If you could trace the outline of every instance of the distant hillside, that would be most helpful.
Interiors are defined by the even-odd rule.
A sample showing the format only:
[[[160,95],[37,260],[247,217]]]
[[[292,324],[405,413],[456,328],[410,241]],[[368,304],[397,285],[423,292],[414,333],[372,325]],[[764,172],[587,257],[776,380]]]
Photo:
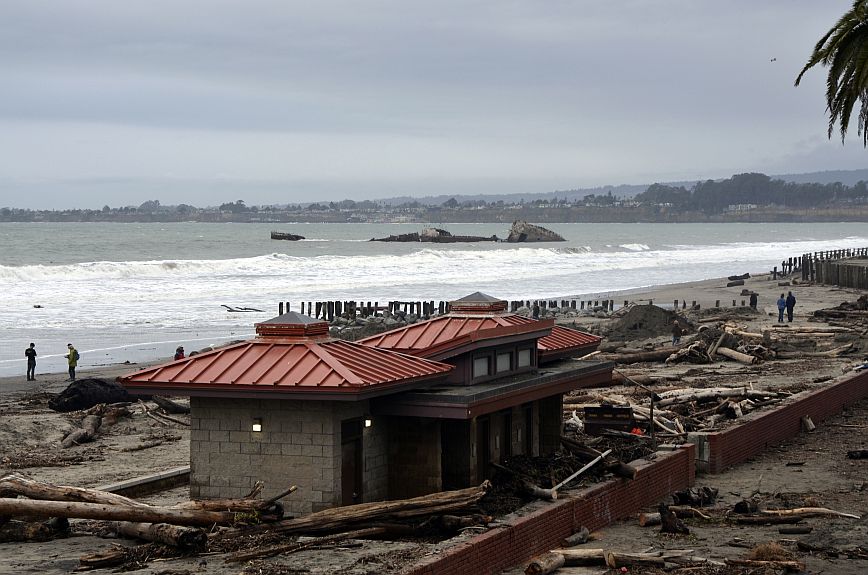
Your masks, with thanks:
[[[771,176],[774,179],[780,179],[789,182],[801,184],[808,183],[813,183],[826,184],[838,182],[851,187],[860,181],[864,181],[868,182],[868,169],[862,169],[860,170],[839,170],[815,172],[800,174],[777,175]]]
[[[444,195],[418,197],[402,196],[376,200],[387,205],[397,205],[416,202],[422,205],[439,206],[453,197],[460,202],[468,202],[483,201],[489,203],[501,201],[508,203],[532,202],[536,200],[566,199],[567,201],[580,200],[589,195],[602,196],[611,195],[620,198],[632,198],[638,194],[645,192],[652,183],[658,183],[674,187],[683,187],[689,190],[696,184],[697,180],[690,181],[656,182],[639,185],[629,185],[625,184],[537,193],[502,194]],[[771,178],[799,184],[810,183],[826,184],[838,182],[851,187],[860,181],[868,181],[868,168],[860,170],[842,170],[826,171],[796,174],[770,175]]]

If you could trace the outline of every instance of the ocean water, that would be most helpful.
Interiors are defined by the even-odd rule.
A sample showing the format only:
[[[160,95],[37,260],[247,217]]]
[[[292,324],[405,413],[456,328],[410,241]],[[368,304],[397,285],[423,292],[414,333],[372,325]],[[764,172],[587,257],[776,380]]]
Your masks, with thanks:
[[[37,373],[65,371],[66,343],[73,342],[82,354],[81,368],[170,357],[179,343],[189,350],[253,335],[253,324],[277,315],[278,301],[289,301],[295,311],[300,301],[337,300],[450,300],[478,291],[506,299],[556,298],[578,296],[601,297],[636,288],[739,274],[766,272],[786,258],[814,251],[868,246],[868,226],[858,223],[814,224],[551,224],[545,226],[565,236],[566,242],[539,244],[419,244],[368,242],[370,238],[422,230],[420,224],[172,224],[0,223],[0,292],[5,297],[0,322],[0,376],[24,374],[24,347],[35,341],[39,357]],[[439,224],[456,235],[507,236],[509,224]],[[270,230],[293,232],[308,238],[298,242],[270,240]],[[229,313],[223,305],[256,308],[263,312]]]

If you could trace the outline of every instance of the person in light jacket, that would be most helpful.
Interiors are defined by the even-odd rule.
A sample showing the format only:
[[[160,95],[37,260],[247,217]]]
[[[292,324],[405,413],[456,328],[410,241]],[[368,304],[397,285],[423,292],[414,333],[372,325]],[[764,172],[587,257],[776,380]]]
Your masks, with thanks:
[[[67,346],[68,350],[68,354],[65,356],[68,360],[68,369],[69,377],[68,381],[75,381],[75,372],[77,364],[79,358],[79,354],[72,344],[69,342]]]
[[[783,293],[782,293],[777,301],[778,313],[779,311],[778,322],[783,324],[784,318],[784,313],[787,304],[786,299]]]

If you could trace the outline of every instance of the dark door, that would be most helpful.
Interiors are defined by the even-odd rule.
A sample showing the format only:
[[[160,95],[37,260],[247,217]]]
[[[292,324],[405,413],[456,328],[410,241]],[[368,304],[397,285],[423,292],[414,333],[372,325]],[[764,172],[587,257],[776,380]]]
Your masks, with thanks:
[[[348,420],[341,423],[341,475],[342,505],[348,505],[362,502],[362,472],[363,468],[362,451],[362,420]]]
[[[490,421],[488,417],[478,419],[477,424],[477,470],[478,474],[477,483],[481,483],[483,480],[488,479],[489,473],[491,455],[490,446]]]

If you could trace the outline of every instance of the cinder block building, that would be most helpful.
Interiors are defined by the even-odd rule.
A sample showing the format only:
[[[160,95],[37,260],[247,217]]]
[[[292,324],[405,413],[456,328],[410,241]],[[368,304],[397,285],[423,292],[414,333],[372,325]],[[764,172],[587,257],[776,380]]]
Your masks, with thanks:
[[[130,392],[191,396],[191,496],[195,498],[241,497],[259,480],[265,481],[267,497],[294,483],[300,489],[285,501],[291,513],[300,514],[352,503],[404,498],[477,484],[489,476],[491,464],[515,454],[542,455],[558,449],[562,423],[562,395],[573,389],[601,384],[611,380],[612,363],[569,359],[595,350],[600,338],[554,325],[553,320],[535,320],[506,312],[507,302],[477,293],[451,303],[448,314],[356,342],[330,339],[326,322],[291,312],[256,325],[255,339],[134,373],[118,379]]]

